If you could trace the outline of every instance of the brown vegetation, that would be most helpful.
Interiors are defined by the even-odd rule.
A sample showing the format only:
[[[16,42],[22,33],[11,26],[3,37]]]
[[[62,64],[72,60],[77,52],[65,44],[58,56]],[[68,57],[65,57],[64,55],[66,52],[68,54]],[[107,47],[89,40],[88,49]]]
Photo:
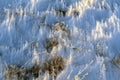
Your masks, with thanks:
[[[59,73],[63,70],[65,66],[65,62],[63,58],[59,56],[55,56],[53,57],[48,60],[47,60],[41,64],[39,65],[35,65],[29,68],[22,68],[15,65],[12,65],[8,66],[7,70],[6,68],[5,79],[6,80],[11,80],[15,79],[20,80],[30,80],[32,76],[32,78],[38,78],[40,74],[44,74],[46,72],[50,73],[48,74],[53,78],[51,79],[55,79]]]
[[[47,40],[46,38],[46,43],[45,47],[48,53],[50,53],[53,48],[59,44],[57,40],[54,38],[48,38]]]

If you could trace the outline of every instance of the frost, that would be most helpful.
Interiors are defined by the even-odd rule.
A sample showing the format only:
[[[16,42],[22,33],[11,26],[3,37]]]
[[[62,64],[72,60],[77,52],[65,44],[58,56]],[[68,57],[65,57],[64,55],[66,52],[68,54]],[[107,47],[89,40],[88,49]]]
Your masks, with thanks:
[[[25,80],[29,77],[30,80],[35,80],[33,79],[40,80],[119,80],[120,70],[119,72],[120,66],[120,13],[119,15],[120,9],[120,0],[18,0],[20,1],[12,0],[0,0],[0,80],[12,79],[19,80]],[[8,74],[8,76],[5,75]],[[65,59],[65,64],[64,62]]]

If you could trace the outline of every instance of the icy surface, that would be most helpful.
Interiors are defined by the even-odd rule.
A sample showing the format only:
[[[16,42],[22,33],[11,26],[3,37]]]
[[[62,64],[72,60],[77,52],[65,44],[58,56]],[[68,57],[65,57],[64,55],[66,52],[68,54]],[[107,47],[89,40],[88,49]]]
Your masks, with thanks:
[[[45,58],[47,58],[48,54],[50,55],[58,54],[66,59],[66,66],[64,70],[57,76],[56,80],[120,80],[120,62],[115,62],[115,59],[120,59],[120,0],[0,0],[0,80],[4,80],[5,70],[6,69],[8,65],[16,65],[30,66],[32,65],[36,62],[40,62],[44,61]],[[53,49],[50,53],[48,53],[44,46],[44,45],[46,38],[50,38],[53,37],[57,37],[59,42],[59,45]],[[60,22],[64,23],[68,31],[69,32],[64,32],[60,30],[51,32],[52,27],[58,22]],[[67,11],[65,16],[56,12],[60,9],[65,10]],[[48,76],[44,74],[44,80],[49,80]],[[77,15],[74,11],[78,11]],[[42,80],[40,76],[38,80]]]

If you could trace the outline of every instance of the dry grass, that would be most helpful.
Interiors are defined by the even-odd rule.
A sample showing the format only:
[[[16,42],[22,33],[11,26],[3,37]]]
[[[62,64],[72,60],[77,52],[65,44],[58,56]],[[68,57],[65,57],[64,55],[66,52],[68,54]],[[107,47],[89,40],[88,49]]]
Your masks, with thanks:
[[[120,68],[120,56],[113,58],[112,62],[116,67]]]
[[[63,58],[58,56],[56,56],[50,59],[45,61],[43,64],[42,69],[43,67],[42,72],[50,72],[48,73],[52,76],[50,77],[56,78],[59,73],[63,70],[65,66],[65,62]]]
[[[5,80],[13,80],[15,79],[20,80],[29,80],[29,78],[26,74],[25,69],[19,67],[15,65],[12,65],[8,66],[7,70],[6,68]]]
[[[31,67],[26,69],[27,68],[22,68],[18,66],[14,65],[7,66],[9,67],[6,69],[5,80],[15,80],[13,79],[18,80],[30,80],[32,78],[37,79],[40,75],[46,73],[47,71],[52,78],[53,79],[55,79],[59,73],[63,70],[65,66],[65,62],[63,58],[59,56],[55,56],[53,57],[48,60],[47,60],[41,64],[39,65],[35,65]]]
[[[58,15],[66,16],[67,14],[67,10],[60,9],[55,12],[57,12],[57,16]]]
[[[57,40],[54,38],[48,38],[47,40],[46,38],[46,43],[45,47],[48,53],[50,53],[54,47],[58,45],[59,44]]]
[[[79,14],[79,11],[75,10],[74,9],[73,14],[75,17],[79,16],[80,12]]]
[[[96,55],[99,56],[104,56],[103,48],[101,43],[97,43],[94,48],[95,48]]]
[[[2,56],[2,52],[0,52],[0,58]]]
[[[57,22],[53,28],[52,30],[56,30],[57,31],[62,30],[64,32],[68,32],[68,30],[64,23],[60,22]]]

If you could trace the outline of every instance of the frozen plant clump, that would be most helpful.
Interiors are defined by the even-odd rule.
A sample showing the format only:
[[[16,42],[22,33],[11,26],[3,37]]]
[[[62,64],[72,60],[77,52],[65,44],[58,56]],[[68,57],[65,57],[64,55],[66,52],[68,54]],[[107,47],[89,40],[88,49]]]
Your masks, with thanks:
[[[52,79],[55,79],[60,72],[65,68],[65,62],[64,58],[63,58],[60,56],[55,56],[51,58],[50,59],[45,61],[42,65],[42,72],[47,72],[51,75]]]
[[[68,30],[64,23],[60,22],[57,22],[52,28],[53,31],[56,31],[54,30],[59,31],[60,30],[64,32],[68,32]]]
[[[67,10],[60,9],[56,11],[56,14],[59,15],[66,16],[67,14]]]
[[[35,65],[27,69],[26,68],[26,73],[27,75],[31,75],[35,78],[38,78],[41,72],[40,73],[41,69],[41,66],[40,65],[36,65],[35,63]]]
[[[67,25],[63,22],[56,22],[54,26],[52,28],[52,32],[54,37],[58,38],[67,39],[65,38],[70,38],[70,31]]]
[[[54,47],[58,45],[60,43],[54,38],[47,38],[45,42],[45,47],[48,53],[50,53]]]
[[[0,58],[2,56],[2,52],[0,52]]]
[[[9,65],[7,69],[6,68],[5,76],[5,80],[15,80],[13,79],[20,80],[29,80],[29,78],[26,74],[25,69],[24,69],[19,66],[13,65]]]
[[[38,79],[40,75],[45,74],[47,71],[51,77],[51,79],[55,79],[60,72],[65,68],[65,62],[64,58],[63,58],[60,56],[53,56],[55,57],[51,57],[49,60],[45,60],[43,63],[39,64],[36,64],[32,66],[27,68],[15,65],[9,65],[7,69],[6,70],[5,76],[5,80],[11,80],[15,79],[16,80],[28,80],[33,79],[31,80],[36,79]]]
[[[97,43],[95,46],[95,51],[97,56],[103,56],[104,55],[103,50],[101,45],[103,45],[101,43]]]
[[[118,57],[114,57],[112,61],[113,63],[116,67],[120,68],[120,56],[116,56]]]
[[[80,12],[79,14],[79,11],[75,10],[74,9],[73,14],[75,17],[79,16]]]

